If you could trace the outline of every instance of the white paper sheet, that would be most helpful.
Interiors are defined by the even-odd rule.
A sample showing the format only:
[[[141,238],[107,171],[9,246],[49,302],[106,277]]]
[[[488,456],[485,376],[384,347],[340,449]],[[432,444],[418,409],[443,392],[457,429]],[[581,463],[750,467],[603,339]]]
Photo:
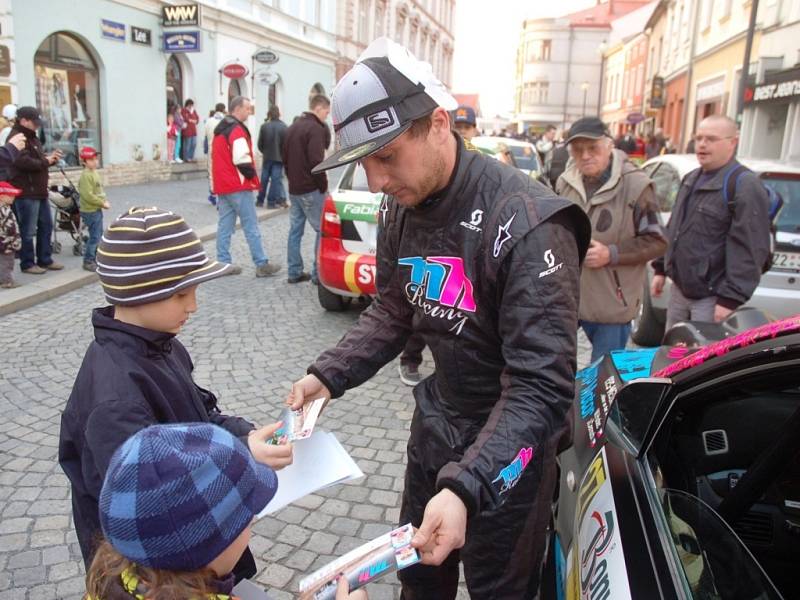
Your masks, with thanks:
[[[278,489],[274,497],[257,516],[259,518],[275,512],[302,497],[329,486],[363,477],[363,473],[332,433],[317,428],[310,438],[294,442],[293,463],[284,469],[277,471]]]

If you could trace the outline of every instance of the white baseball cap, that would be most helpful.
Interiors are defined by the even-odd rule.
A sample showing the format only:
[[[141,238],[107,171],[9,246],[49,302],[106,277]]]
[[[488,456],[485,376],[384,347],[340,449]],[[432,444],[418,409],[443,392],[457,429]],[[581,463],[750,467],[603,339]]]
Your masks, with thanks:
[[[338,83],[333,92],[331,111],[336,137],[336,152],[311,170],[316,173],[362,159],[379,150],[410,128],[415,120],[430,114],[438,105],[449,111],[455,110],[457,102],[444,86],[433,74],[431,65],[417,59],[405,48],[384,36],[372,42],[359,58],[357,63]]]
[[[2,112],[2,116],[8,120],[12,120],[16,118],[17,106],[13,104],[8,104],[3,107]]]

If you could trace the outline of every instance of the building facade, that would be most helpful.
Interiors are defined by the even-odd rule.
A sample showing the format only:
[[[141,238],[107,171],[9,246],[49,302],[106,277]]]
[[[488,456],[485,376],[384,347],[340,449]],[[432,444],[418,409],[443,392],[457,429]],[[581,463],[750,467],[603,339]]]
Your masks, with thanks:
[[[648,0],[635,0],[629,1],[609,0],[588,9],[557,18],[531,19],[525,21],[521,33],[517,59],[515,117],[520,131],[540,132],[549,124],[564,129],[583,116],[600,114],[603,54],[608,44],[612,21],[643,6]]]
[[[268,1],[243,3],[235,0],[206,0],[202,2],[165,4],[156,0],[83,0],[71,3],[42,0],[3,0],[1,44],[9,47],[11,67],[7,76],[0,76],[0,90],[4,85],[14,103],[36,105],[43,114],[46,147],[62,149],[69,166],[76,166],[79,149],[89,144],[101,151],[106,182],[117,176],[127,183],[170,175],[164,164],[167,105],[193,100],[202,120],[217,102],[227,103],[234,95],[244,95],[254,100],[254,115],[247,124],[256,131],[271,103],[277,104],[288,121],[306,109],[311,90],[327,92],[335,82],[335,2],[281,1],[278,9]],[[197,155],[204,157],[200,140]]]
[[[758,18],[761,28],[758,58],[752,79],[745,92],[741,127],[740,154],[746,157],[776,159],[800,164],[800,0],[788,0],[783,2],[772,2],[760,8]]]
[[[695,0],[660,0],[645,27],[649,42],[647,54],[648,58],[645,80],[645,111],[647,118],[646,125],[648,130],[661,129],[676,147],[682,147],[684,143],[683,135],[686,119],[688,90],[687,85],[690,79],[690,71],[695,15]]]
[[[341,78],[353,65],[358,57],[371,41],[379,37],[386,36],[408,48],[417,58],[430,63],[437,78],[450,88],[452,83],[452,66],[454,46],[454,26],[455,0],[337,0],[337,44],[336,79]]]

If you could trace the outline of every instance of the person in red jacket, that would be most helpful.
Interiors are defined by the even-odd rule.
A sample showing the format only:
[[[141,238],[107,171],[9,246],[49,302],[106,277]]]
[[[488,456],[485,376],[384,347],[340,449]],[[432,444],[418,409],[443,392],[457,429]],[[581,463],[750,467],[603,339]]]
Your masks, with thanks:
[[[183,142],[183,160],[186,162],[196,162],[194,156],[196,148],[197,130],[197,125],[200,119],[194,108],[194,103],[192,99],[187,99],[181,113],[181,115],[186,125],[182,132]]]
[[[244,122],[251,113],[251,101],[246,98],[237,95],[230,101],[229,113],[215,128],[209,155],[209,173],[212,193],[218,196],[217,206],[218,214],[217,261],[231,264],[230,243],[238,215],[253,259],[256,266],[256,277],[271,276],[280,270],[280,265],[270,263],[262,244],[253,192],[259,189],[259,181],[256,170],[250,133]],[[232,274],[242,273],[241,267],[233,265]]]

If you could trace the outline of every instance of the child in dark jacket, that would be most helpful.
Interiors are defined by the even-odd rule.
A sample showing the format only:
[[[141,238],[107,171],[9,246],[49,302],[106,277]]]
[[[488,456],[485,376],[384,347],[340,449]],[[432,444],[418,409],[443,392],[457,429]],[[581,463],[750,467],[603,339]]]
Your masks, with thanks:
[[[95,309],[92,316],[95,338],[88,349],[62,416],[58,459],[71,484],[73,517],[80,548],[88,568],[100,531],[98,500],[104,476],[114,451],[134,433],[154,423],[207,422],[219,425],[246,443],[256,460],[277,469],[292,463],[292,445],[267,445],[279,422],[256,430],[249,421],[220,413],[215,395],[197,385],[192,378],[193,364],[186,348],[174,337],[197,309],[195,292],[198,284],[230,273],[230,265],[209,260],[198,237],[179,215],[153,207],[131,209],[109,226],[97,250],[97,271],[107,299],[112,306]],[[239,578],[255,575],[255,561],[247,549],[235,571]]]

